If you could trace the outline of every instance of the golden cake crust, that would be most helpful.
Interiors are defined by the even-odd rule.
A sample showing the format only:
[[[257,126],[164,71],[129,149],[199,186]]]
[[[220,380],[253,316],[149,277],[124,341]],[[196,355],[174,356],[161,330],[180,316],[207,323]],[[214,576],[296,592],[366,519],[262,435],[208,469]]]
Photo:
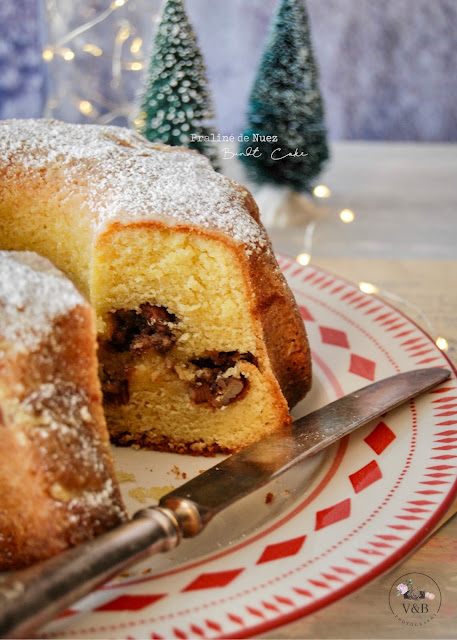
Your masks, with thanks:
[[[93,310],[71,283],[46,260],[34,254],[0,251],[0,449],[2,453],[0,467],[0,570],[19,568],[51,556],[66,548],[87,540],[122,522],[125,515],[110,453],[107,430],[102,409],[100,385],[97,374],[95,347],[95,320]],[[60,301],[53,297],[60,294]]]

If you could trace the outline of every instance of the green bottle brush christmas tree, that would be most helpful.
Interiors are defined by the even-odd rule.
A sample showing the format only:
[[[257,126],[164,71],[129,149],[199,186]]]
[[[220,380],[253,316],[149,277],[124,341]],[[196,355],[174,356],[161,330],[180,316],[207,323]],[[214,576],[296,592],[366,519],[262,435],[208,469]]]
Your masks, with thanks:
[[[198,46],[196,35],[186,14],[182,0],[166,0],[154,42],[140,103],[139,130],[145,137],[152,141],[159,141],[172,145],[182,145],[203,153],[217,166],[217,153],[215,145],[210,141],[216,132],[211,123],[214,115],[204,61]]]
[[[329,155],[323,102],[319,87],[318,70],[313,51],[308,15],[303,0],[280,0],[279,5],[254,82],[250,96],[247,128],[243,135],[249,137],[249,141],[244,140],[240,145],[240,150],[249,178],[260,185],[272,185],[275,189],[269,189],[265,199],[272,208],[275,193],[277,204],[293,191],[300,193],[311,193],[316,183],[316,179]]]

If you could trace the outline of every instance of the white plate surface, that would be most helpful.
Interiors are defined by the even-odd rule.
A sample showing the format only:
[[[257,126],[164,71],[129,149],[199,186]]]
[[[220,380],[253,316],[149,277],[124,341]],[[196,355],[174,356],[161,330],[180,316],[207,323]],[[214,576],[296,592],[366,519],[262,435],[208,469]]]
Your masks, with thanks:
[[[451,368],[453,377],[439,387],[352,434],[337,445],[284,475],[281,479],[218,516],[197,539],[184,541],[175,551],[150,558],[81,601],[46,628],[45,637],[80,638],[180,638],[247,637],[278,626],[320,608],[344,596],[390,568],[420,544],[449,507],[457,489],[457,373],[429,336],[400,312],[337,277],[310,266],[302,268],[289,258],[279,256],[279,261],[300,306],[306,324],[313,355],[314,379],[312,392],[294,411],[296,418],[368,383],[403,371],[430,366]],[[116,467],[121,473],[123,494],[130,512],[155,502],[154,498],[218,462],[214,459],[114,448]]]

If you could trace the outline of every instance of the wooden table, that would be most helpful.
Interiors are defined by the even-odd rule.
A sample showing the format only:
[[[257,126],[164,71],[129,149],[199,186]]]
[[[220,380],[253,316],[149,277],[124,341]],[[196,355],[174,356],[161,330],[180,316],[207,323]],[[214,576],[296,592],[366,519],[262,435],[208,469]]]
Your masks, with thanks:
[[[284,227],[269,229],[276,250],[294,257],[303,251],[306,223],[316,222],[310,259],[313,263],[354,282],[370,282],[379,288],[381,296],[402,310],[434,337],[443,336],[449,344],[447,355],[456,364],[457,357],[457,145],[402,144],[355,142],[341,142],[333,145],[332,161],[320,181],[332,190],[329,198],[314,203],[317,208],[304,209],[302,221],[299,211],[291,211]],[[315,613],[258,637],[269,638],[457,638],[457,517],[452,517],[457,508],[455,503],[442,525],[419,549],[392,570],[349,596]],[[441,589],[442,605],[438,616],[431,624],[421,628],[409,628],[397,621],[388,609],[388,592],[395,578],[409,572],[420,572],[434,577]],[[226,161],[224,172],[241,181],[247,182],[239,163]],[[354,222],[347,224],[341,222],[339,212],[346,207],[354,211]]]

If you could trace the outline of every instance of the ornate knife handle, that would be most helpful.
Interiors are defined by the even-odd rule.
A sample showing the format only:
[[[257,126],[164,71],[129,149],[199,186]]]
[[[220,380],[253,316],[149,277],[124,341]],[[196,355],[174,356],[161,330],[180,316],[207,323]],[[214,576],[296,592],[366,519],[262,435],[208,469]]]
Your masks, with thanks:
[[[132,520],[93,540],[26,569],[8,574],[0,578],[0,638],[28,638],[36,629],[52,619],[70,605],[113,576],[127,567],[154,553],[166,551],[178,545],[181,538],[180,528],[177,520],[172,511],[158,507],[150,507],[137,513]]]

